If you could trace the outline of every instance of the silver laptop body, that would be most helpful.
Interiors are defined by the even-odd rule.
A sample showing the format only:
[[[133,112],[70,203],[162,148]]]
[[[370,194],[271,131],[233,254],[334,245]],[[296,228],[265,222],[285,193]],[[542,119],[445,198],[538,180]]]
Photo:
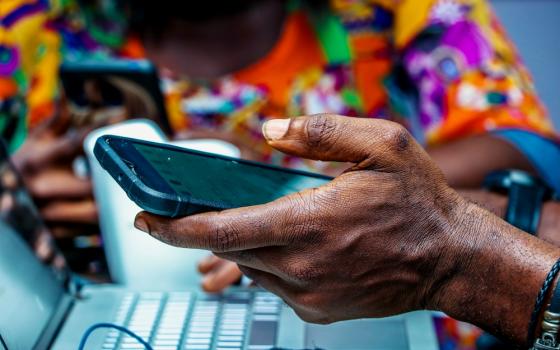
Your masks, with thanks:
[[[140,336],[157,350],[188,349],[207,350],[246,349],[257,350],[277,348],[290,349],[325,349],[434,350],[438,349],[430,313],[420,312],[385,319],[342,322],[326,326],[311,325],[299,320],[294,312],[273,295],[259,289],[233,289],[221,295],[208,295],[194,289],[161,287],[155,283],[142,291],[112,285],[86,284],[68,270],[50,235],[14,169],[9,163],[5,149],[0,149],[0,350],[54,349],[58,350],[77,349],[83,334],[92,326],[99,323],[110,323],[125,327]],[[144,349],[136,340],[111,329],[99,329],[93,333],[86,345],[85,349]]]
[[[50,267],[43,265],[12,229],[0,222],[0,309],[2,313],[0,320],[0,335],[8,350],[48,349],[61,350],[76,349],[83,335],[90,326],[99,323],[112,323],[124,326],[139,335],[156,349],[165,350],[177,349],[220,350],[246,349],[257,350],[278,348],[289,349],[326,349],[433,350],[438,349],[430,314],[426,312],[418,312],[385,319],[348,321],[325,326],[307,324],[298,319],[294,312],[275,296],[260,289],[233,289],[221,295],[209,295],[193,290],[183,290],[175,292],[156,291],[142,292],[128,290],[114,285],[88,285],[75,292],[73,282],[66,288]],[[92,334],[85,349],[145,349],[136,340],[111,329],[100,329]]]

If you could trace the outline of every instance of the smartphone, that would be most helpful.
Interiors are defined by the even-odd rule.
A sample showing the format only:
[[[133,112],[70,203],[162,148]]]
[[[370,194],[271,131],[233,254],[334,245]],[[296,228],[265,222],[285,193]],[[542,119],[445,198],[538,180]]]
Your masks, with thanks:
[[[100,108],[123,107],[124,114],[133,116],[137,118],[148,118],[154,120],[168,135],[171,131],[165,104],[165,100],[160,85],[160,79],[156,68],[150,61],[123,59],[101,60],[90,59],[81,61],[68,61],[63,63],[60,68],[60,76],[65,96],[75,110],[83,112],[73,114],[77,116],[86,116],[90,117],[95,114],[90,112]],[[76,124],[87,124],[88,121],[81,120]]]
[[[133,201],[146,211],[159,215],[171,217],[180,217],[203,212],[212,211],[263,204],[289,194],[328,183],[333,178],[317,174],[278,167],[265,164],[177,147],[169,145],[116,136],[106,135],[97,139],[94,149],[94,155],[101,165],[119,184]]]

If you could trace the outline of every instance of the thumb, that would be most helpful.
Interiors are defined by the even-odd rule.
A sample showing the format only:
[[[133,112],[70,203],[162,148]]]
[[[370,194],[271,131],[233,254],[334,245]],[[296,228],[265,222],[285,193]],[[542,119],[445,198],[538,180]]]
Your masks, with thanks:
[[[398,124],[385,120],[347,117],[328,114],[321,114],[290,119],[279,119],[267,121],[263,126],[263,133],[269,144],[276,149],[285,153],[314,160],[346,162],[357,163],[360,168],[389,169],[397,170],[415,154],[421,149],[405,128]]]

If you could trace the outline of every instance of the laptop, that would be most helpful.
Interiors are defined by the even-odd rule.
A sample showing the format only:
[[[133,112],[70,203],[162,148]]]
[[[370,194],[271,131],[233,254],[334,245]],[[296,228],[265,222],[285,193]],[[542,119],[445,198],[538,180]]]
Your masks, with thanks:
[[[430,312],[416,312],[384,319],[347,321],[325,326],[308,324],[300,320],[294,312],[277,297],[261,289],[232,289],[220,295],[205,294],[195,289],[164,290],[155,285],[142,291],[106,284],[86,284],[69,271],[15,171],[8,161],[5,151],[0,151],[0,350],[52,349],[57,350],[77,349],[83,335],[93,324],[110,323],[122,326],[135,333],[158,350],[186,349],[209,350],[223,350],[244,349],[254,350],[275,349],[428,350],[438,349]],[[99,329],[91,334],[85,349],[145,349],[136,339],[112,329]]]
[[[98,137],[107,134],[130,137],[156,142],[168,142],[164,134],[153,121],[146,119],[135,119],[100,128],[90,133],[84,142],[84,149],[88,160],[95,198],[99,209],[99,222],[104,244],[104,248],[112,281],[130,288],[147,288],[155,283],[162,288],[174,288],[195,287],[200,285],[201,277],[197,270],[198,261],[210,254],[206,251],[180,248],[169,246],[134,228],[134,217],[141,209],[126,194],[108,173],[99,164],[93,153],[94,146]],[[235,157],[239,156],[239,150],[234,146],[221,140],[203,139],[171,142],[175,145]]]

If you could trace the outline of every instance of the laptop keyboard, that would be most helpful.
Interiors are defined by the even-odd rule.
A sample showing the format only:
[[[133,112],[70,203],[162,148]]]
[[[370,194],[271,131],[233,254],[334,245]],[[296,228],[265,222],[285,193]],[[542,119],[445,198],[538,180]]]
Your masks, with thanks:
[[[238,291],[223,295],[210,295],[185,292],[177,293],[129,293],[123,299],[113,323],[124,326],[148,342],[156,350],[233,350],[237,349],[260,350],[270,349],[275,345],[281,305],[281,300],[272,294],[265,292]],[[145,349],[137,340],[116,330],[110,330],[106,337],[102,349]]]

